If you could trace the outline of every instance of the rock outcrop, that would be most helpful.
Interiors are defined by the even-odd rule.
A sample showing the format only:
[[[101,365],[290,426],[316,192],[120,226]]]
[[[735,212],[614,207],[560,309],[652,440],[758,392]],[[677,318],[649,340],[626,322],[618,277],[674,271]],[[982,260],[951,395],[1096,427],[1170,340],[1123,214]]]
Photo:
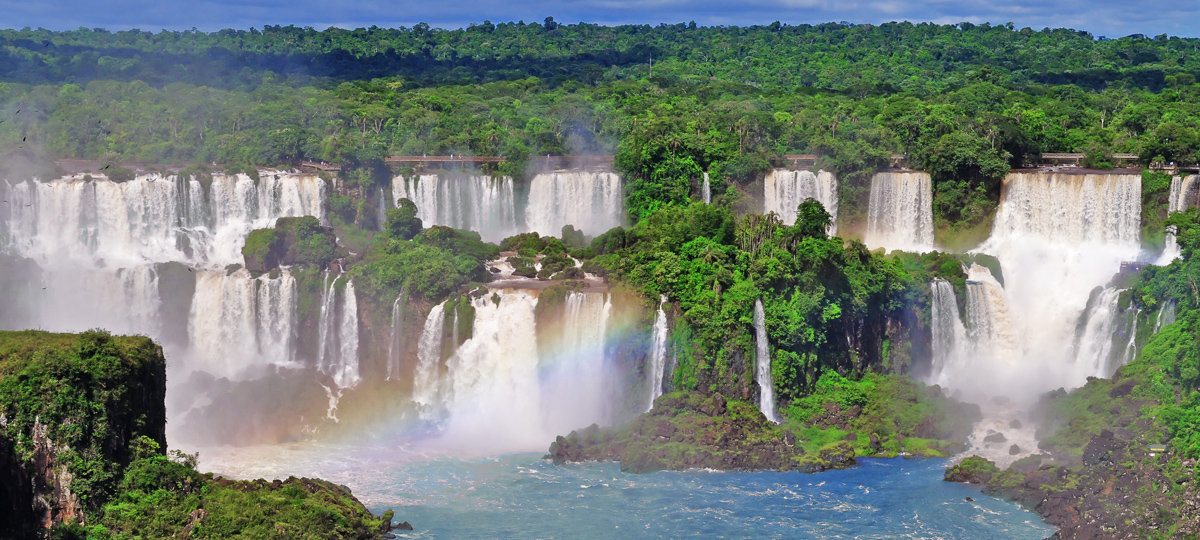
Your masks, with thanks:
[[[661,396],[650,411],[622,428],[601,430],[597,425],[558,438],[550,447],[549,457],[557,464],[586,461],[619,461],[623,471],[639,473],[661,470],[680,470],[702,468],[725,470],[790,470],[816,472],[856,465],[854,449],[847,442],[836,442],[808,452],[794,434],[771,423],[756,408],[744,402],[728,400],[718,394],[676,393]]]

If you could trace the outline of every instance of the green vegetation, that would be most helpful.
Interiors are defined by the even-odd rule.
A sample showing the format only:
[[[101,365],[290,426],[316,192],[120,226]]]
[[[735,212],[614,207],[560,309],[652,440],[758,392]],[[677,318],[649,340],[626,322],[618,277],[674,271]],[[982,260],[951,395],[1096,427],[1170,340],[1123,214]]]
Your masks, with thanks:
[[[59,531],[60,536],[99,539],[167,538],[183,532],[191,538],[235,538],[372,539],[381,537],[384,520],[374,516],[344,488],[322,480],[291,477],[283,481],[232,481],[196,472],[194,457],[175,452],[173,459],[163,455],[149,455],[130,464],[121,483],[121,493],[104,507],[97,525],[89,527],[69,527]]]
[[[322,226],[317,218],[309,216],[304,217],[286,217],[278,218],[274,229],[259,229],[250,233],[242,250],[246,267],[253,272],[267,272],[281,264],[286,265],[308,264],[322,269],[337,256],[337,242],[332,230]]]
[[[854,453],[846,443],[835,442],[816,449],[805,448],[791,432],[772,424],[751,404],[727,399],[718,394],[710,395],[691,392],[668,394],[659,397],[650,412],[619,428],[600,429],[595,425],[557,439],[550,447],[550,457],[556,463],[590,460],[619,460],[623,471],[638,473],[695,468],[714,468],[728,470],[793,470],[815,472],[855,465]]]
[[[410,283],[411,292],[427,300],[439,300],[473,282],[488,282],[492,278],[483,263],[499,256],[499,247],[481,242],[478,232],[458,230],[442,226],[429,227],[410,236],[412,219],[418,227],[421,221],[415,218],[415,205],[411,211],[401,208],[389,212],[384,234],[375,235],[369,249],[351,271],[361,296],[379,302],[386,302],[388,308],[406,282]]]
[[[811,393],[792,402],[791,406],[780,411],[786,420],[782,427],[792,429],[808,449],[841,440],[849,441],[856,454],[862,456],[894,457],[902,453],[934,457],[943,457],[964,450],[973,423],[981,417],[977,406],[960,403],[944,396],[940,387],[928,387],[907,377],[895,375],[866,374],[859,381],[851,380],[834,372],[827,372],[821,376]]]
[[[344,488],[319,480],[289,478],[285,481],[231,481],[196,472],[197,456],[165,451],[165,361],[161,348],[145,337],[115,337],[98,330],[76,335],[24,331],[0,333],[0,499],[5,505],[5,519],[0,525],[0,536],[35,537],[45,522],[53,525],[49,538],[110,539],[163,538],[181,535],[197,538],[380,538],[391,517],[376,518]]]
[[[13,521],[0,526],[13,528],[15,533],[40,521],[77,522],[97,510],[119,491],[119,482],[126,466],[133,460],[129,445],[142,436],[165,445],[165,361],[160,347],[144,337],[113,337],[102,331],[91,331],[78,335],[54,334],[38,331],[0,332],[0,417],[5,418],[0,424],[0,496],[29,514],[18,513]],[[69,494],[58,496],[54,489],[70,487]],[[30,496],[44,498],[36,510]]]
[[[212,33],[0,30],[0,109],[8,120],[0,125],[0,147],[25,147],[15,159],[41,155],[157,163],[220,162],[235,170],[314,159],[341,163],[351,188],[381,183],[384,156],[457,153],[506,156],[510,161],[486,169],[523,178],[530,155],[612,153],[629,186],[626,208],[636,222],[662,206],[687,204],[702,173],[710,172],[717,202],[745,204],[743,192],[780,154],[802,152],[820,154],[819,166],[839,174],[843,226],[862,222],[870,173],[887,164],[890,153],[906,153],[909,165],[934,175],[936,226],[952,247],[972,246],[987,229],[996,205],[1002,174],[1046,152],[1084,151],[1091,166],[1110,167],[1113,152],[1134,152],[1141,162],[1196,162],[1200,151],[1200,62],[1191,55],[1196,39],[1133,36],[1110,40],[1064,29],[1038,31],[997,26],[911,24],[724,27],[562,25],[549,20],[542,24],[479,24],[460,31],[440,31],[421,24],[409,29],[316,30],[282,27]],[[360,201],[331,197],[331,213],[350,223],[365,214]]]

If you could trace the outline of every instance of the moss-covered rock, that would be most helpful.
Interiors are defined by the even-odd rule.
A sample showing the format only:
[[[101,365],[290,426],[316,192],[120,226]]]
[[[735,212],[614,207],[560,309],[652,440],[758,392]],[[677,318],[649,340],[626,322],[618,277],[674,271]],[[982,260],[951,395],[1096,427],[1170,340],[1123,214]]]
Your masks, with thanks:
[[[318,479],[230,481],[195,471],[197,457],[176,452],[165,456],[165,360],[160,347],[146,337],[115,337],[97,330],[75,335],[25,331],[0,333],[0,538],[30,538],[48,535],[55,538],[246,538],[369,539],[382,537],[390,527],[391,516],[375,517],[344,488]]]
[[[768,421],[752,404],[727,399],[720,395],[679,392],[660,396],[650,411],[621,428],[603,430],[595,426],[560,437],[551,444],[548,457],[556,463],[603,460],[619,461],[623,471],[638,473],[668,470],[707,468],[726,470],[791,470],[813,472],[856,465],[854,451],[848,444],[836,442],[812,452],[806,451],[793,434]]]
[[[260,229],[250,232],[242,251],[246,268],[255,273],[265,273],[281,265],[310,264],[322,269],[336,257],[337,247],[335,234],[331,228],[323,227],[316,218],[310,216],[278,218],[274,229]]]
[[[0,332],[0,535],[26,536],[30,531],[63,523],[83,523],[119,490],[118,482],[133,457],[130,442],[142,437],[165,446],[165,360],[161,348],[145,337],[115,337],[98,330],[77,335],[55,334],[40,331]]]
[[[960,482],[978,484],[986,484],[999,470],[997,466],[989,460],[978,456],[972,456],[965,459],[961,462],[947,469],[944,475],[944,480],[951,482]]]
[[[834,372],[826,372],[820,378],[810,394],[794,401],[781,411],[788,427],[796,432],[810,448],[840,440],[848,441],[860,456],[893,457],[904,454],[927,457],[945,457],[965,450],[975,421],[981,418],[978,406],[959,402],[945,396],[940,387],[928,386],[901,375],[884,375],[869,373],[856,380],[844,377]]]

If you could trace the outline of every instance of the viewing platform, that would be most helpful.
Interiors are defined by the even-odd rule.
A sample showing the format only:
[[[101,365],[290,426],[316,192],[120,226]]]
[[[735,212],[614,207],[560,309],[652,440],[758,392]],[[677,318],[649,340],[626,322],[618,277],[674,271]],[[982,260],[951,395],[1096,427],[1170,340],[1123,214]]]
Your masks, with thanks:
[[[789,165],[793,168],[810,167],[816,166],[817,160],[819,156],[816,154],[785,154],[773,160],[776,166]],[[891,154],[889,157],[890,163],[890,167],[896,169],[902,169],[907,168],[907,156],[904,154]]]
[[[1043,153],[1041,159],[1044,164],[1053,165],[1059,165],[1070,164],[1075,166],[1079,166],[1085,154],[1081,152],[1073,153]],[[1114,153],[1112,157],[1114,167],[1118,167],[1138,161],[1138,155],[1133,153]]]
[[[611,169],[614,162],[614,155],[564,155],[529,156],[526,161],[528,166],[540,171],[597,168]],[[446,156],[392,156],[385,158],[385,163],[412,166],[416,168],[444,167],[448,166],[472,166],[485,163],[501,163],[509,161],[506,156],[473,156],[457,154]]]
[[[340,171],[340,165],[331,163],[311,161],[302,161],[300,168],[303,170],[310,170],[330,172],[336,172]]]

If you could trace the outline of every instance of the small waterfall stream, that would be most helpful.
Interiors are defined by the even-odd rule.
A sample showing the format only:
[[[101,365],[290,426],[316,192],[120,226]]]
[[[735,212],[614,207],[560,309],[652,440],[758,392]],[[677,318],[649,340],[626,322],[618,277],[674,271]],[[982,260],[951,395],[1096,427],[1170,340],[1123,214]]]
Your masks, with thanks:
[[[337,284],[342,276],[327,271],[319,316],[319,352],[318,367],[320,371],[331,377],[338,388],[348,388],[360,383],[358,348],[359,347],[357,301],[353,281],[347,280],[339,292]]]
[[[761,299],[755,301],[754,318],[756,349],[756,381],[760,388],[759,408],[769,421],[778,423],[775,408],[774,390],[772,381],[771,366],[771,361],[768,338],[765,326],[765,313]]]
[[[401,366],[402,358],[407,349],[405,318],[405,313],[407,309],[408,295],[408,290],[406,286],[393,303],[391,314],[391,331],[389,341],[386,380],[397,380],[401,378]]]
[[[706,204],[711,204],[711,189],[709,173],[704,171],[703,176],[701,190],[702,202]]]
[[[667,295],[661,295],[652,330],[651,345],[651,365],[649,381],[650,392],[647,410],[653,407],[654,400],[662,395],[666,360],[668,329],[667,315],[662,308],[667,301]]]
[[[954,373],[963,368],[961,363],[967,361],[970,355],[967,333],[960,315],[955,292],[951,283],[943,279],[935,279],[931,284],[931,323],[933,360],[931,381],[945,386],[949,381],[945,379],[949,373]]]

